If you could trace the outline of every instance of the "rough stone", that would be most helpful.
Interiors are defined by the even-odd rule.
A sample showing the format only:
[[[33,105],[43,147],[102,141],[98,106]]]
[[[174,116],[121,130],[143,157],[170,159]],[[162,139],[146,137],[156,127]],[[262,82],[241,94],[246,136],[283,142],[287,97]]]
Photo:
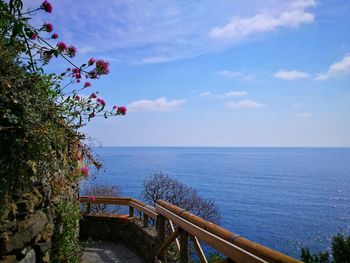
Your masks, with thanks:
[[[47,251],[52,247],[52,243],[50,242],[44,242],[40,243],[37,243],[35,247],[36,247],[38,252],[39,250],[42,254],[43,253]]]
[[[1,258],[0,259],[0,263],[15,263],[17,262],[16,257],[17,256],[11,255],[9,256],[5,256]]]
[[[36,189],[34,189],[30,192],[26,192],[22,194],[22,199],[25,200],[31,201],[32,204],[33,202],[34,207],[35,207],[39,206],[42,202],[43,198],[39,191]]]
[[[30,215],[26,217],[26,219],[18,223],[18,232],[14,234],[14,236],[10,239],[13,249],[18,249],[22,248],[28,244],[32,239],[41,233],[44,229],[48,221],[46,215],[42,212],[37,212],[36,214]]]
[[[54,225],[52,223],[48,223],[45,228],[45,229],[41,234],[41,240],[47,241],[50,240],[50,239],[53,234],[54,229]]]
[[[21,201],[17,201],[16,203],[18,211],[17,212],[17,216],[21,216],[25,215],[29,213],[33,213],[34,211],[34,203],[30,200],[19,200]]]
[[[43,257],[42,258],[42,262],[45,263],[49,263],[50,261],[50,255],[48,251],[46,252],[45,252]]]
[[[1,255],[9,253],[12,249],[12,248],[8,233],[6,232],[0,234],[0,255]]]
[[[32,249],[31,249],[22,260],[18,261],[18,263],[35,263],[36,261],[36,255],[34,250]]]

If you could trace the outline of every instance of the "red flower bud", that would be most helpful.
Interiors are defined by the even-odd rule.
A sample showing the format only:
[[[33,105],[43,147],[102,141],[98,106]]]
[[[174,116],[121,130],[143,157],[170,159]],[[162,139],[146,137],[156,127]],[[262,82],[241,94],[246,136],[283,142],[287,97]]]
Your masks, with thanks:
[[[41,8],[43,8],[46,12],[51,13],[52,11],[52,5],[46,0],[42,3]]]
[[[44,31],[51,32],[53,31],[53,25],[50,23],[44,23],[43,28],[46,30]]]

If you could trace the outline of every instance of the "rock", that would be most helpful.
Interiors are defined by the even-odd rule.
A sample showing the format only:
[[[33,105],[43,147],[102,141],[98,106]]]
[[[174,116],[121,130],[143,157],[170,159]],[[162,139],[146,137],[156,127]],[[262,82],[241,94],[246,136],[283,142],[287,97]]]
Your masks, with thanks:
[[[16,257],[17,256],[11,255],[9,256],[7,256],[0,258],[0,263],[15,263],[17,262]]]
[[[51,223],[48,223],[45,228],[46,229],[42,232],[41,236],[41,239],[45,241],[49,241],[50,240],[52,235],[53,235],[54,227],[55,226]]]
[[[6,232],[0,234],[0,255],[6,254],[13,250],[12,249],[12,248],[8,233]]]
[[[32,201],[28,200],[21,200],[16,202],[17,208],[17,214],[18,216],[22,216],[27,214],[29,213],[33,213],[34,211],[34,203]]]
[[[27,245],[30,241],[38,235],[44,230],[46,225],[48,222],[46,215],[42,212],[38,212],[35,214],[27,216],[24,220],[18,223],[18,232],[14,234],[14,235],[10,240],[13,249],[18,249],[22,248]]]
[[[36,261],[36,255],[34,250],[32,249],[31,249],[22,260],[18,261],[18,263],[35,263]]]
[[[42,262],[45,263],[49,263],[50,261],[50,256],[49,252],[45,252],[44,256],[42,258]]]
[[[36,246],[37,251],[40,251],[42,253],[46,252],[52,247],[52,243],[50,242],[44,242],[40,243],[37,243]]]
[[[43,197],[38,190],[39,189],[34,189],[30,192],[26,192],[22,194],[22,198],[23,200],[27,200],[33,203],[34,207],[36,207],[40,205],[42,203]]]

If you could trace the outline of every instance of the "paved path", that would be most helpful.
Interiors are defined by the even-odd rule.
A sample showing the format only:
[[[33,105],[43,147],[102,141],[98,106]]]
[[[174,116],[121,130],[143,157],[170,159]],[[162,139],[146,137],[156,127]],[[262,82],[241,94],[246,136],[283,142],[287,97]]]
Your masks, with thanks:
[[[85,247],[83,251],[83,255],[82,262],[85,263],[105,263],[105,262],[109,263],[113,262],[124,263],[145,263],[142,259],[123,245],[118,243],[104,242],[93,242]]]

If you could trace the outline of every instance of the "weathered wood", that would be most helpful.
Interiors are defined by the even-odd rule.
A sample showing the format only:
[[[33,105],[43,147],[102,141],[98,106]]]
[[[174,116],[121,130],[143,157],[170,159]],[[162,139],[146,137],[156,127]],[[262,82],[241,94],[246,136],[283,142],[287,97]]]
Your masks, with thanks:
[[[156,224],[157,234],[159,245],[160,248],[165,241],[166,236],[165,221],[165,217],[161,215],[158,215],[157,218]],[[161,257],[165,255],[160,254],[159,256]]]
[[[175,232],[175,229],[173,224],[171,220],[168,220],[170,228],[172,233]],[[180,244],[178,238],[176,238],[175,243],[177,250],[180,251]]]
[[[173,221],[177,226],[182,228],[190,234],[195,236],[216,249],[233,260],[238,263],[266,263],[268,262],[237,246],[205,230],[181,217],[161,206],[156,203],[156,209],[159,214]],[[181,247],[181,241],[180,244]]]
[[[189,261],[189,245],[188,247],[189,236],[188,232],[181,228],[176,228],[179,229],[180,235],[180,248],[181,246],[180,253],[180,262],[183,263],[188,263]]]
[[[162,245],[158,250],[156,254],[157,257],[163,256],[165,251],[166,251],[166,250],[171,244],[172,243],[176,240],[177,237],[180,233],[178,228],[176,228],[176,229],[170,236]]]
[[[159,200],[158,199],[157,204],[167,209],[177,215],[183,218],[217,236],[255,255],[260,258],[262,258],[269,262],[274,263],[302,263],[298,260],[266,247],[237,235],[232,232],[225,229],[217,225],[205,220],[186,211],[165,201]]]
[[[79,199],[81,203],[86,203],[101,204],[105,204],[124,205],[129,205],[131,198],[127,197],[105,197],[103,196],[95,197],[95,200],[91,200],[89,197],[85,196],[81,196]]]
[[[130,201],[129,204],[131,206],[143,213],[154,219],[158,218],[157,217],[157,213],[156,213],[148,207],[146,205],[142,205],[138,203],[133,202],[135,201]]]
[[[194,245],[195,249],[196,250],[198,255],[200,259],[200,262],[203,263],[208,263],[208,262],[201,246],[198,239],[197,238],[197,237],[191,235],[190,237]]]
[[[143,225],[144,227],[148,227],[149,225],[149,218],[147,214],[143,214]]]
[[[129,217],[134,217],[134,207],[130,206],[129,207]]]

